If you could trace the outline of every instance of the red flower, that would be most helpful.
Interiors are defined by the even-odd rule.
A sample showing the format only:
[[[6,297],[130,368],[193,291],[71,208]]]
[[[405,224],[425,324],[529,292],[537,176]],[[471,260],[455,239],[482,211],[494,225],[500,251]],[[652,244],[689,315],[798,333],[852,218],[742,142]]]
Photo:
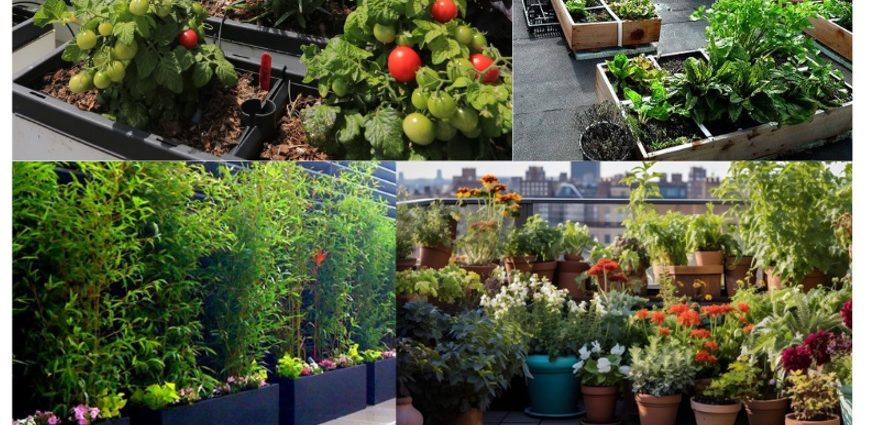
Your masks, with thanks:
[[[699,350],[695,355],[694,359],[695,363],[702,363],[700,364],[706,363],[713,364],[718,362],[717,357],[708,352],[703,350]]]
[[[635,315],[637,319],[643,320],[647,318],[649,314],[649,313],[648,309],[644,308],[638,311],[637,311]]]
[[[754,329],[754,325],[752,324],[747,324],[742,328],[744,332],[748,333],[752,331]]]
[[[709,338],[711,335],[710,331],[706,329],[695,329],[691,331],[690,336],[694,338],[701,339]]]
[[[664,312],[660,311],[654,311],[652,314],[651,320],[653,323],[657,325],[661,325],[665,320],[666,316]]]
[[[812,355],[808,348],[804,346],[793,346],[784,350],[781,355],[782,364],[785,370],[789,371],[804,370],[811,366],[812,359]]]
[[[669,314],[673,314],[678,315],[690,310],[690,307],[686,304],[675,304],[669,307]]]
[[[599,260],[598,263],[604,270],[611,271],[616,270],[620,267],[619,266],[617,262],[610,259],[602,258],[604,259]]]
[[[740,315],[738,318],[739,321],[744,324],[748,322],[748,319],[744,316]]]
[[[328,255],[328,252],[324,250],[320,249],[313,255],[313,259],[316,267],[319,268],[326,259]]]
[[[707,341],[704,343],[704,347],[710,351],[717,351],[719,347],[718,348],[718,344],[714,341]]]
[[[732,306],[728,304],[722,304],[718,305],[712,305],[701,307],[704,314],[714,317],[715,316],[724,315],[732,311]]]
[[[596,265],[594,265],[589,269],[587,273],[591,276],[597,276],[601,274],[602,270],[600,266]]]
[[[615,281],[626,282],[627,280],[625,273],[621,272],[617,272],[609,277],[610,280]]]
[[[700,314],[693,310],[687,310],[680,314],[677,318],[677,323],[683,326],[688,327],[699,325],[700,321]]]
[[[658,330],[660,336],[668,336],[671,334],[671,330],[669,328],[665,327],[661,326],[663,327],[659,327]]]
[[[849,329],[852,329],[852,299],[843,304],[841,311],[841,316],[844,323]]]
[[[823,330],[820,330],[807,336],[804,340],[803,345],[811,354],[818,365],[824,365],[830,361],[832,352],[834,351],[836,343],[836,336],[831,332]]]
[[[738,305],[737,303],[737,307],[741,312],[746,313],[748,313],[750,310],[750,306],[744,303],[739,303]]]

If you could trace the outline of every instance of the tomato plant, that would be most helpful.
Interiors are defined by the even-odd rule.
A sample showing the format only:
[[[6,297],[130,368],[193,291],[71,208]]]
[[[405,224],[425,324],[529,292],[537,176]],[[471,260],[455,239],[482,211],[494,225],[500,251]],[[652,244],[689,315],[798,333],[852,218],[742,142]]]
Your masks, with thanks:
[[[479,53],[471,54],[470,60],[477,72],[477,77],[482,79],[486,83],[491,83],[496,81],[499,75],[499,72],[497,68],[490,68],[494,61],[484,55]],[[485,71],[485,75],[481,75],[484,73]]]
[[[68,42],[61,59],[78,65],[80,71],[70,79],[69,86],[72,91],[78,93],[95,88],[101,90],[98,99],[117,120],[136,127],[145,127],[158,121],[190,119],[200,100],[199,90],[215,80],[223,86],[232,87],[237,81],[236,71],[217,46],[198,42],[204,32],[203,22],[208,16],[206,11],[191,0],[76,0],[71,11],[62,0],[47,0],[34,16],[34,23],[42,26],[55,23],[77,22],[82,27],[73,44]]]
[[[456,4],[451,0],[436,0],[431,10],[432,17],[437,21],[441,23],[446,23],[454,19],[458,16],[458,10]]]
[[[497,159],[509,155],[512,113],[511,60],[486,43],[485,36],[462,19],[467,10],[466,0],[450,0],[457,13],[449,19],[441,19],[452,14],[432,16],[444,6],[435,5],[436,0],[359,0],[356,10],[347,17],[343,34],[331,39],[324,48],[314,45],[304,46],[302,60],[308,71],[304,81],[317,84],[323,101],[302,111],[302,119],[309,143],[333,156],[351,159]],[[490,62],[482,78],[477,79],[477,70],[471,60],[473,53],[482,53]],[[341,97],[333,89],[333,83],[339,79],[346,81],[348,92]],[[394,56],[396,52],[409,53],[398,58]]]

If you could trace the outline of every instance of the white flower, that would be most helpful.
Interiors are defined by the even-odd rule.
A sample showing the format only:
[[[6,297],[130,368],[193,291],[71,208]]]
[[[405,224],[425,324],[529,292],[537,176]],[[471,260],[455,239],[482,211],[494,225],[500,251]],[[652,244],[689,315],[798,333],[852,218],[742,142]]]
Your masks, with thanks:
[[[625,376],[628,376],[631,370],[630,366],[624,365],[619,367],[619,373],[620,373]]]
[[[591,353],[592,352],[588,352],[587,345],[583,345],[583,346],[579,351],[580,356],[583,361],[586,360],[590,357]]]
[[[602,357],[597,360],[597,366],[598,372],[602,373],[606,373],[610,372],[612,368],[612,364],[610,363],[609,359],[605,357]]]
[[[585,362],[583,361],[585,360],[581,360],[579,361],[573,365],[573,371],[574,375],[578,375],[580,371],[583,367]]]
[[[625,347],[618,344],[617,344],[611,349],[610,353],[614,355],[620,356],[624,353],[625,349]]]
[[[594,341],[592,344],[592,350],[590,350],[594,353],[600,353],[602,350],[600,343],[598,341]]]

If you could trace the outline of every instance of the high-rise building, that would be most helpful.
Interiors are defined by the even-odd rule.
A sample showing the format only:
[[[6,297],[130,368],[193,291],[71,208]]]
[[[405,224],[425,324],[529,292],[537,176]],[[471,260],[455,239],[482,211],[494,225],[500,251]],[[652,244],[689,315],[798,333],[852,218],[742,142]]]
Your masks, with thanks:
[[[591,186],[597,184],[601,177],[600,164],[598,161],[575,161],[571,163],[570,174],[570,179],[578,186]]]
[[[521,181],[520,192],[524,197],[548,197],[552,195],[552,186],[551,182],[547,180],[544,168],[541,166],[530,166],[525,174],[525,178]]]

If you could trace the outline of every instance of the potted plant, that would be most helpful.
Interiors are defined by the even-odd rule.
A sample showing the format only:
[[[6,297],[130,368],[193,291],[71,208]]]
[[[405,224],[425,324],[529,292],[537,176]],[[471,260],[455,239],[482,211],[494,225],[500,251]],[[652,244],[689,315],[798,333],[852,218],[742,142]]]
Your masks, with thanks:
[[[431,269],[425,268],[418,270],[406,270],[398,273],[396,279],[396,292],[401,302],[422,298],[447,310],[453,310],[464,306],[470,302],[474,295],[483,291],[483,287],[479,277],[476,273],[463,269],[453,263],[441,269]]]
[[[742,408],[740,397],[745,389],[742,375],[735,372],[730,374],[725,374],[718,378],[713,380],[711,384],[700,393],[691,398],[691,404],[697,423],[705,425],[733,425]]]
[[[446,266],[449,262],[452,252],[453,236],[451,232],[451,212],[443,203],[438,200],[416,211],[417,219],[413,230],[414,242],[420,246],[420,267],[425,267],[438,269]]]
[[[682,397],[682,391],[688,386],[692,384],[698,368],[694,361],[692,350],[672,339],[663,341],[660,337],[651,337],[647,346],[643,347],[635,346],[630,349],[631,365],[629,376],[638,406],[641,425],[675,425],[676,417]]]
[[[509,278],[512,279],[513,274],[517,272],[522,273],[530,273],[532,270],[532,266],[535,260],[533,253],[532,243],[529,235],[518,226],[514,226],[509,231],[506,238],[503,252],[504,256],[503,260],[504,266]]]
[[[532,272],[552,282],[554,280],[554,276],[557,265],[556,258],[560,254],[561,244],[561,234],[557,229],[550,226],[549,224],[542,216],[535,214],[527,219],[521,229],[528,237],[531,254],[535,256],[535,260],[532,266]]]
[[[367,379],[367,404],[374,405],[392,399],[396,397],[396,366],[395,351],[365,350],[361,354],[366,365]]]
[[[631,290],[634,294],[645,295],[648,285],[647,280],[646,271],[650,266],[650,260],[647,252],[640,240],[634,237],[624,235],[620,235],[609,245],[607,252],[609,256],[617,261],[624,272],[627,279],[625,286]]]
[[[598,161],[620,161],[628,159],[636,149],[636,140],[621,111],[614,102],[607,101],[595,104],[584,111],[577,114],[576,119],[576,127],[579,131],[579,144],[584,159]]]
[[[712,204],[708,204],[706,213],[691,216],[688,220],[685,234],[688,251],[693,251],[696,266],[720,265],[724,264],[724,254],[733,251],[734,239],[728,234],[724,217],[714,213],[714,208]]]
[[[622,422],[616,419],[615,410],[620,389],[619,384],[624,381],[630,370],[623,357],[625,347],[618,344],[613,345],[610,350],[606,350],[598,341],[592,341],[590,350],[586,343],[579,351],[580,360],[573,366],[574,372],[580,379],[582,385],[581,389],[586,410],[586,415],[582,422],[584,424],[618,424]]]
[[[754,264],[754,257],[747,252],[742,242],[738,236],[738,226],[730,224],[728,232],[733,238],[733,242],[729,252],[725,252],[724,266],[725,280],[725,289],[727,297],[733,297],[736,293],[740,285],[749,287],[753,287],[756,283],[757,269]]]
[[[416,209],[412,208],[405,204],[400,203],[396,205],[395,229],[396,237],[396,271],[406,270],[416,266],[417,259],[411,256],[414,254],[414,230],[417,226]]]
[[[597,242],[591,237],[588,226],[568,220],[557,227],[561,234],[562,242],[563,260],[558,261],[557,270],[558,274],[557,287],[568,290],[573,299],[582,298],[585,294],[585,279],[577,280],[583,272],[589,269],[590,265],[582,260],[585,252],[591,250]]]
[[[480,179],[481,187],[472,189],[465,187],[457,189],[456,197],[460,200],[459,207],[465,206],[460,211],[460,219],[466,223],[465,233],[457,240],[462,267],[480,274],[481,280],[486,281],[495,267],[501,247],[501,236],[505,218],[519,213],[521,196],[516,192],[507,193],[507,187],[503,184],[493,175],[485,175]],[[477,205],[464,205],[464,199],[473,199],[477,201]]]
[[[582,275],[587,276],[593,281],[599,292],[609,292],[613,290],[620,291],[624,289],[623,287],[627,279],[626,275],[621,269],[618,262],[607,258],[601,258]]]
[[[793,412],[787,415],[785,421],[785,425],[837,425],[841,424],[840,417],[836,415],[838,399],[836,387],[836,379],[833,374],[811,369],[806,371],[800,370],[795,371],[789,375],[787,392],[791,399],[791,408]]]

